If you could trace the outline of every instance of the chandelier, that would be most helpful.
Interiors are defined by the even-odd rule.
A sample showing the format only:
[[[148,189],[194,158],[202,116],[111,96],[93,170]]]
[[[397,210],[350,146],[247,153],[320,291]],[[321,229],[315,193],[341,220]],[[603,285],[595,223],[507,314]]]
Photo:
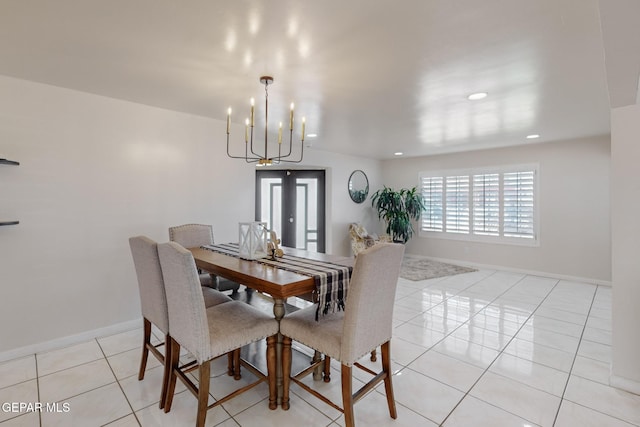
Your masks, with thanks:
[[[231,155],[230,150],[230,146],[231,108],[228,108],[226,133],[227,135],[227,155],[232,158],[244,159],[249,163],[257,163],[258,166],[267,166],[283,162],[294,163],[301,163],[303,156],[305,132],[305,117],[302,118],[301,134],[300,155],[299,159],[291,159],[294,118],[294,103],[291,103],[289,117],[289,144],[285,154],[283,154],[282,146],[283,126],[282,122],[279,123],[277,156],[270,155],[268,151],[268,85],[273,83],[273,77],[269,76],[261,76],[259,80],[265,87],[265,116],[264,139],[264,148],[261,150],[257,141],[254,148],[254,99],[251,98],[250,116],[245,120],[245,152],[244,156]]]

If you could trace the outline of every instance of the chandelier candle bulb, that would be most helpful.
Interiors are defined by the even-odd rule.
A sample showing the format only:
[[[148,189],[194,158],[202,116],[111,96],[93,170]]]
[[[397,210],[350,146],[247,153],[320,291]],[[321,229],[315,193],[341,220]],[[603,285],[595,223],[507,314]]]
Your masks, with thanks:
[[[290,106],[290,130],[293,130],[293,121],[294,107],[294,103],[292,102]]]
[[[305,135],[305,124],[306,120],[304,116],[302,119],[302,141],[304,141]]]
[[[250,103],[251,101],[250,118],[250,126],[253,127],[254,127],[254,106],[255,102],[254,98],[251,98]]]
[[[278,139],[278,144],[282,144],[282,129],[283,125],[281,121],[279,124]]]
[[[231,107],[229,107],[227,113],[227,128],[226,130],[228,136],[230,133],[231,114],[232,110]]]

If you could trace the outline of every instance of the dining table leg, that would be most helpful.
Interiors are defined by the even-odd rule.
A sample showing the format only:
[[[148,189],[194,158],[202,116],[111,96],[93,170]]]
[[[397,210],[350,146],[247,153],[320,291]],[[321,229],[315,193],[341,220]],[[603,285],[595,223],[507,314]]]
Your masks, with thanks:
[[[282,334],[278,331],[276,346],[276,375],[277,397],[277,404],[282,405],[283,389],[283,381],[282,358],[283,338]],[[273,311],[275,319],[280,323],[280,320],[285,316],[285,300],[281,298],[274,298],[274,302]]]

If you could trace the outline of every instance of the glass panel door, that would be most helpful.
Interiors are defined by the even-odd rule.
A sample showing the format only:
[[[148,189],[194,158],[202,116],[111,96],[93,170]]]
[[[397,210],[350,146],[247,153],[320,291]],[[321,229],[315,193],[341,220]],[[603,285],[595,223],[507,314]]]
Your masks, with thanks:
[[[282,235],[282,178],[265,178],[260,180],[261,192],[263,196],[260,206],[261,212],[257,220],[266,222],[269,229],[275,231],[279,237]]]
[[[284,246],[294,247],[316,252],[325,252],[325,183],[325,173],[321,170],[258,170],[256,174],[256,220],[266,222],[269,228],[276,232]]]
[[[318,217],[317,213],[318,207],[318,178],[296,178],[296,241],[296,247],[315,252],[318,252]]]

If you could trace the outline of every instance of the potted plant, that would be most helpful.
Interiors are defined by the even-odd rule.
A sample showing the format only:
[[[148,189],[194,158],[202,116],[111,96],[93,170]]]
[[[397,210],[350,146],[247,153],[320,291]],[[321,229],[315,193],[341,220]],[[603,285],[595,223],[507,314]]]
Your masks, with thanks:
[[[384,188],[376,191],[372,196],[372,206],[376,208],[379,219],[384,219],[387,225],[386,229],[386,233],[390,235],[394,242],[406,243],[413,236],[413,231],[412,220],[419,221],[422,211],[426,208],[422,196],[417,192],[417,188],[407,189],[403,189],[396,191],[391,188],[384,186]]]

